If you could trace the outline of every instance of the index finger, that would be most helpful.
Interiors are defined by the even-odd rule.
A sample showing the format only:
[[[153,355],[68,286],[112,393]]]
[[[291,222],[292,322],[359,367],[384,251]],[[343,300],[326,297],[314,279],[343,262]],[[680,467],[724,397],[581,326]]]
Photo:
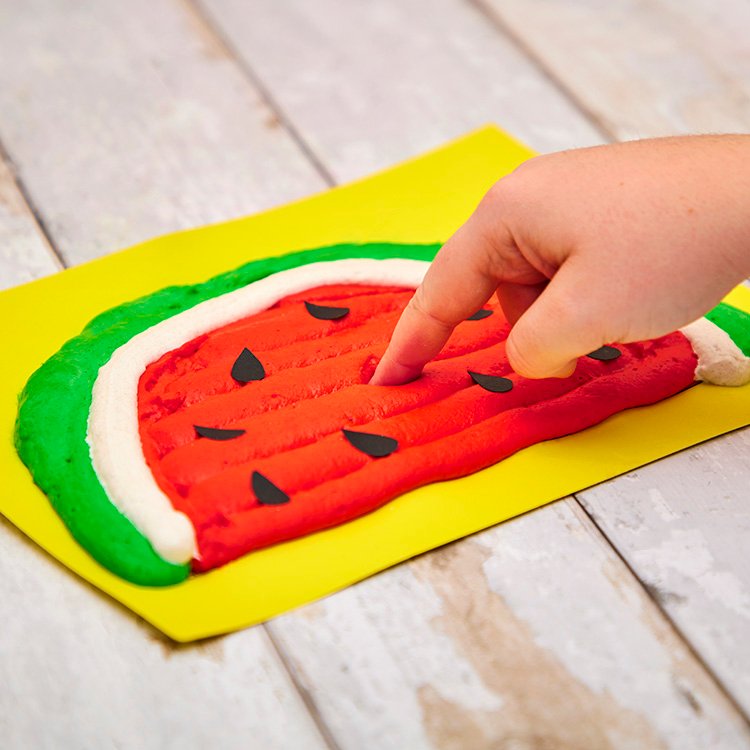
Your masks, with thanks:
[[[488,239],[474,227],[471,218],[440,250],[427,272],[422,283],[405,309],[394,330],[391,341],[370,382],[375,385],[394,385],[407,382],[419,376],[425,364],[441,350],[456,325],[477,311],[493,295],[498,283],[492,276],[490,260],[493,250]]]

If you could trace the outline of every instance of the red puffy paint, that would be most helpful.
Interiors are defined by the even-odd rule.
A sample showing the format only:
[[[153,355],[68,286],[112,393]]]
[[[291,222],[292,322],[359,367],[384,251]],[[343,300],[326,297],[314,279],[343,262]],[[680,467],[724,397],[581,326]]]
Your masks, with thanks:
[[[268,310],[235,322],[187,343],[150,364],[140,379],[138,397],[141,438],[145,456],[159,486],[194,523],[200,556],[192,565],[198,572],[222,565],[252,550],[342,523],[372,510],[408,490],[430,482],[458,477],[484,468],[534,443],[579,431],[623,409],[659,401],[693,384],[696,359],[688,340],[678,332],[652,341],[618,346],[623,355],[607,363],[583,357],[570,379],[526,380],[510,372],[503,345],[510,329],[497,305],[488,305],[494,315],[459,325],[444,350],[416,382],[396,387],[369,386],[368,381],[413,290],[340,284],[322,287],[287,297]],[[399,449],[384,458],[373,458],[356,449],[342,434],[344,428],[395,438]],[[245,347],[259,359],[266,373],[264,379],[242,384],[231,378],[232,364]],[[252,489],[251,476],[257,471],[289,497],[288,503],[261,505]],[[492,393],[475,384],[467,371],[510,377],[514,386],[508,393]],[[338,320],[319,320],[309,313],[303,302],[350,309]],[[195,426],[245,431],[231,440],[213,440],[197,436]]]

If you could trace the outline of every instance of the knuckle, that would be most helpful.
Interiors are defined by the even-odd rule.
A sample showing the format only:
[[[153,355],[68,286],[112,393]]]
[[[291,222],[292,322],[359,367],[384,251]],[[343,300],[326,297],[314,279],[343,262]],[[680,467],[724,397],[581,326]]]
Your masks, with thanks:
[[[518,165],[515,168],[509,175],[517,178],[521,178],[536,170],[545,156],[540,155],[538,156],[534,156],[522,162]]]
[[[513,177],[513,172],[494,183],[487,192],[480,203],[480,207],[494,211],[507,206],[517,191],[517,181]]]
[[[480,203],[480,208],[495,212],[499,210],[505,213],[510,212],[515,208],[521,206],[533,197],[534,187],[537,176],[539,161],[542,157],[533,157],[517,166],[514,170],[500,179],[491,186]]]

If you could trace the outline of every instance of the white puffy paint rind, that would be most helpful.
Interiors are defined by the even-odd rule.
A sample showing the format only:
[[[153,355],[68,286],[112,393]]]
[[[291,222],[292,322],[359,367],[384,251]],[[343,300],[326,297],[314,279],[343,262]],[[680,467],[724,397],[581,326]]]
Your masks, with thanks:
[[[723,386],[742,386],[750,381],[750,358],[746,357],[724,330],[705,318],[700,318],[680,330],[689,340],[698,359],[695,375],[696,380]]]
[[[202,334],[267,309],[284,297],[327,284],[374,284],[415,288],[421,283],[429,262],[406,259],[347,259],[337,261],[313,263],[273,274],[232,292],[207,300],[142,332],[114,351],[109,361],[100,369],[93,388],[87,435],[93,467],[108,498],[149,541],[154,549],[163,559],[176,564],[186,563],[198,555],[194,529],[188,517],[175,509],[155,481],[143,454],[139,431],[138,412],[138,383],[146,367],[164,354]]]

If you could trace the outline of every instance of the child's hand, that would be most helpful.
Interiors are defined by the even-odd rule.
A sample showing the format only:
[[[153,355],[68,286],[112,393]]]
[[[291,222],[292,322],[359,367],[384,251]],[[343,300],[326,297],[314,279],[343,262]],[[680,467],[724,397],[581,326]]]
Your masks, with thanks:
[[[455,326],[479,309],[495,292],[513,328],[507,342],[507,354],[513,370],[526,377],[568,376],[574,370],[576,358],[610,342],[629,342],[660,336],[689,323],[717,304],[725,293],[750,274],[750,136],[705,136],[642,141],[552,154],[532,159],[493,186],[470,218],[442,248],[396,326],[390,345],[371,380],[372,384],[398,384],[418,377],[425,363],[439,352]]]

